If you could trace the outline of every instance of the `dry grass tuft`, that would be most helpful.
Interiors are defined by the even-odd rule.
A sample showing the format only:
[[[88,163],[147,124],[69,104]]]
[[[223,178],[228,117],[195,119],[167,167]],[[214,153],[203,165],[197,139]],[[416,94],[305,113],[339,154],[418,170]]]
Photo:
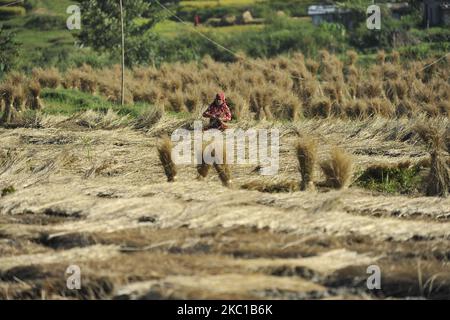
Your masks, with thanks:
[[[300,190],[313,189],[314,187],[313,179],[314,175],[314,168],[317,157],[317,142],[314,140],[309,138],[298,142],[296,148],[297,157],[299,164],[299,172],[300,170],[302,181],[301,179]]]
[[[204,142],[202,149],[202,163],[198,164],[197,167],[198,176],[197,177],[198,180],[202,180],[207,177],[211,167],[213,166],[218,174],[220,180],[225,187],[231,187],[231,172],[229,164],[227,163],[225,145],[222,154],[222,161],[219,160],[220,163],[214,162],[212,165],[205,162],[204,158],[205,150],[210,143]],[[215,157],[215,149],[211,153],[211,157]]]
[[[98,85],[97,78],[96,80],[95,76],[89,73],[82,73],[79,78],[80,84],[80,90],[87,93],[94,95],[96,93]]]
[[[386,54],[384,50],[379,50],[381,51],[378,51],[376,58],[378,64],[384,64],[386,59]]]
[[[425,194],[428,196],[434,196],[447,197],[450,189],[450,180],[448,166],[444,156],[445,140],[444,133],[439,132],[437,128],[431,125],[427,125],[419,122],[414,129],[423,141],[426,144],[430,154],[430,170],[425,182]]]
[[[229,165],[226,160],[226,154],[225,149],[224,147],[223,157],[223,161],[220,161],[223,163],[214,163],[214,167],[224,187],[231,187],[231,170]]]
[[[448,166],[445,159],[440,151],[435,149],[431,151],[430,155],[431,159],[431,165],[429,174],[426,180],[426,187],[425,192],[427,196],[434,196],[447,197],[449,192],[450,186],[450,180],[448,170]]]
[[[444,146],[444,138],[442,133],[440,133],[438,129],[429,124],[421,123],[419,123],[415,125],[414,130],[419,136],[426,145],[428,149],[432,150],[435,149],[439,150],[443,148]]]
[[[201,162],[203,163],[197,165],[198,179],[201,180],[207,177],[210,169],[211,167],[210,165],[204,162]]]
[[[12,121],[14,121],[17,117],[17,112],[14,107],[13,105],[16,94],[16,86],[9,82],[6,82],[0,86],[0,96],[4,101],[5,105],[3,114],[1,120],[0,118],[0,123],[3,124],[8,124]]]
[[[353,50],[349,50],[348,52],[347,50],[348,64],[351,65],[355,65],[358,59],[358,54],[357,52]]]
[[[205,149],[206,148],[208,144],[206,143],[204,143],[202,147],[202,163],[198,164],[197,167],[198,176],[197,178],[198,180],[202,180],[207,177],[211,167],[211,165],[207,163],[203,160],[203,156]]]
[[[229,99],[234,119],[257,120],[284,120],[295,121],[302,118],[331,117],[362,119],[381,116],[386,117],[414,117],[418,115],[424,115],[430,118],[442,116],[448,117],[450,113],[450,86],[447,82],[448,76],[448,59],[432,66],[426,72],[420,71],[427,61],[401,61],[398,52],[394,52],[386,59],[386,52],[380,51],[377,57],[378,63],[364,69],[358,66],[358,54],[350,50],[344,60],[326,51],[321,51],[318,60],[306,59],[301,53],[293,54],[291,58],[277,57],[256,60],[257,64],[267,67],[255,67],[254,63],[243,62],[240,58],[227,64],[214,61],[211,57],[206,57],[199,63],[182,63],[164,64],[159,67],[142,67],[132,70],[125,70],[127,81],[125,92],[125,103],[141,102],[164,107],[168,111],[187,113],[196,113],[211,102],[214,94],[219,91],[224,91]],[[121,101],[120,78],[120,66],[116,65],[109,68],[95,69],[87,65],[67,70],[62,78],[55,68],[46,69],[34,68],[32,79],[38,82],[42,88],[57,88],[61,83],[64,88],[80,90],[92,94],[99,94],[109,101],[117,103]],[[29,81],[25,75],[13,71],[5,78],[5,82],[10,82],[17,87],[17,91],[27,88]],[[12,103],[18,109],[22,109],[24,102],[23,95],[19,93]],[[30,108],[37,109],[36,95],[25,105]],[[5,101],[1,101],[0,108],[4,109]]]
[[[150,108],[145,111],[140,115],[138,117],[135,121],[133,126],[137,129],[149,129],[153,127],[162,117],[164,113],[164,111],[162,107],[158,107],[154,106],[156,107]]]
[[[128,116],[120,116],[118,113],[111,109],[108,109],[106,113],[104,112],[98,112],[93,110],[89,110],[80,113],[72,117],[76,124],[80,126],[85,127],[92,129],[101,129],[110,130],[125,127],[129,124]]]
[[[330,116],[331,115],[332,107],[332,101],[327,97],[322,97],[320,98],[315,98],[312,102],[310,107],[307,113],[309,117],[317,117],[326,118]]]
[[[177,169],[175,164],[172,159],[172,142],[169,137],[165,134],[160,140],[157,147],[159,158],[163,167],[165,174],[167,178],[168,182],[174,182],[176,178],[177,173]]]
[[[322,162],[320,166],[325,176],[326,180],[324,186],[336,189],[341,189],[347,186],[351,180],[352,172],[352,160],[351,156],[346,153],[342,150],[336,147],[332,149],[330,159]]]
[[[214,167],[219,176],[220,179],[222,183],[225,187],[231,187],[231,173],[230,166],[227,164],[226,163],[222,164],[214,163]]]
[[[41,99],[40,100],[41,87],[40,83],[36,80],[32,80],[29,84],[28,89],[30,94],[29,101],[29,107],[33,110],[40,110],[44,107],[43,106]]]
[[[56,68],[52,68],[45,70],[41,68],[35,68],[32,72],[33,76],[40,84],[43,88],[49,88],[54,89],[58,87],[61,81],[61,76],[59,72]]]

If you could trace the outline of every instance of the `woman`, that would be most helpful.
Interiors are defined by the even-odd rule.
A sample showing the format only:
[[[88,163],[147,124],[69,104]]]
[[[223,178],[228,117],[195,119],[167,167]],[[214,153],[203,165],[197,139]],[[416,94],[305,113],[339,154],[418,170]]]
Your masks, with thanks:
[[[210,118],[210,125],[204,130],[213,129],[217,129],[223,131],[228,128],[224,123],[232,120],[232,116],[229,108],[226,102],[225,96],[223,92],[217,94],[214,101],[203,114],[203,117]]]

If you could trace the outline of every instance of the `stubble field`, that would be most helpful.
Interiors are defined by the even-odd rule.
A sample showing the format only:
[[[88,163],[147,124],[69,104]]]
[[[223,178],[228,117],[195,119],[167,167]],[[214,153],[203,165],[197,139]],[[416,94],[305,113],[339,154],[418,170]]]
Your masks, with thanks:
[[[126,127],[107,130],[86,128],[80,119],[45,116],[43,128],[0,129],[0,187],[3,191],[0,200],[0,295],[2,299],[23,298],[128,299],[143,298],[158,299],[163,298],[314,299],[375,298],[393,297],[448,298],[450,293],[450,200],[438,197],[426,197],[419,191],[407,194],[381,192],[360,187],[355,181],[364,169],[376,163],[391,164],[408,161],[412,165],[424,162],[429,157],[427,149],[413,130],[418,119],[313,119],[284,123],[268,121],[242,121],[232,125],[244,128],[278,128],[281,134],[279,175],[272,177],[261,177],[252,165],[231,165],[232,188],[223,187],[214,171],[203,181],[198,180],[195,166],[179,166],[177,182],[167,183],[156,151],[157,137],[178,127],[189,126],[190,120],[164,115],[150,130],[137,130]],[[268,192],[242,189],[252,185],[298,185],[300,175],[294,146],[302,136],[316,137],[319,161],[326,159],[332,147],[337,146],[352,156],[353,167],[350,187],[339,190],[323,188],[301,192],[296,188],[267,188]],[[81,291],[66,288],[66,270],[72,264],[81,268]],[[367,268],[375,264],[381,269],[381,290],[368,290],[366,283],[368,277]],[[435,128],[448,128],[448,117],[428,120]],[[320,169],[316,168],[313,181],[324,180]]]

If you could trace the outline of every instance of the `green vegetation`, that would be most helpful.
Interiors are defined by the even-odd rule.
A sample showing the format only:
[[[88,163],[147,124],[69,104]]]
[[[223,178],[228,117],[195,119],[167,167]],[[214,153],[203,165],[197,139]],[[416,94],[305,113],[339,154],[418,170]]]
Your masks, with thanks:
[[[25,6],[28,6],[28,10],[36,9],[43,14],[45,13],[47,14],[66,15],[66,10],[70,5],[78,3],[77,1],[71,0],[60,0],[56,1],[52,0],[25,0]]]
[[[180,4],[183,8],[184,7],[203,8],[219,6],[221,7],[238,6],[249,5],[253,5],[258,1],[252,0],[188,0],[186,1],[181,1]]]
[[[325,24],[318,27],[313,26],[308,19],[288,19],[275,17],[265,26],[254,26],[250,27],[238,26],[215,28],[209,28],[214,31],[208,32],[207,36],[234,52],[243,52],[251,57],[272,57],[278,55],[301,51],[308,56],[312,56],[322,49],[326,49],[330,51],[343,53],[348,47],[345,43],[344,33],[342,29],[332,24]],[[181,61],[200,60],[203,56],[208,55],[219,61],[234,61],[235,57],[229,52],[211,43],[205,38],[194,32],[186,32],[169,40],[155,40],[160,42],[156,47],[156,63]],[[224,30],[240,30],[240,32],[224,32]]]
[[[19,45],[14,38],[14,34],[10,32],[4,30],[0,24],[0,49],[1,47],[0,56],[0,79],[2,78],[2,74],[11,70],[14,66],[16,62],[19,49]]]
[[[165,39],[168,37],[172,38],[188,36],[196,31],[198,31],[207,34],[213,33],[222,34],[231,34],[233,35],[244,32],[254,32],[261,31],[265,26],[261,24],[235,25],[218,27],[214,27],[205,25],[201,25],[194,29],[194,25],[191,23],[186,24],[178,23],[174,21],[170,20],[164,20],[155,25],[153,30],[156,34],[160,35],[161,38]]]
[[[410,193],[418,192],[422,181],[420,174],[420,166],[416,165],[415,166],[403,165],[397,165],[399,166],[379,165],[375,165],[368,168],[363,172],[359,176],[355,183],[355,185],[371,190],[379,192],[407,194]]]
[[[101,52],[107,52],[116,57],[120,57],[121,40],[121,15],[119,3],[113,0],[96,1],[80,0],[80,7],[82,14],[82,29],[78,36],[81,42]],[[161,12],[162,9],[143,0],[132,1],[124,2],[124,17],[125,45],[127,52],[125,59],[128,66],[145,63],[153,57],[154,50],[153,45],[155,38],[150,29],[158,22],[162,20],[164,16]],[[160,0],[164,3],[169,2],[166,0]]]
[[[219,0],[221,1],[214,0],[198,1],[181,1],[177,11],[177,15],[188,21],[193,21],[194,15],[199,15],[202,21],[206,21],[211,18],[222,17],[228,15],[239,15],[248,9],[254,18],[267,18],[275,15],[277,11],[283,11],[286,15],[296,17],[307,16],[307,9],[309,5],[317,3],[317,1],[311,0],[291,0],[289,1],[281,0]],[[328,1],[321,1],[325,3]]]
[[[3,187],[1,194],[2,197],[6,196],[15,192],[17,191],[15,190],[14,186],[9,186],[4,188]]]
[[[14,40],[21,44],[21,50],[16,54],[17,58],[17,62],[16,69],[31,72],[32,68],[39,66],[56,66],[63,70],[69,67],[74,67],[97,60],[98,53],[93,54],[92,50],[76,47],[75,44],[74,33],[66,29],[66,20],[67,17],[66,10],[68,6],[75,3],[75,1],[63,0],[56,1],[42,0],[28,0],[24,2],[24,7],[27,12],[26,16],[9,19],[2,21],[4,29],[15,34]]]
[[[443,28],[421,29],[418,11],[396,20],[383,13],[383,28],[380,32],[367,30],[364,22],[366,1],[343,1],[344,5],[351,6],[355,12],[355,19],[361,22],[351,30],[347,30],[339,23],[326,23],[320,26],[314,26],[306,15],[308,6],[317,2],[308,0],[191,0],[169,7],[188,23],[183,25],[158,6],[149,6],[141,1],[129,2],[126,19],[126,60],[128,65],[160,65],[165,62],[201,60],[206,54],[219,61],[234,61],[236,57],[201,36],[198,31],[234,52],[242,52],[253,58],[268,57],[300,51],[307,57],[313,57],[324,48],[341,57],[349,48],[360,52],[359,65],[374,62],[376,50],[383,49],[389,53],[393,48],[401,53],[403,58],[415,60],[444,55],[450,50],[450,30]],[[20,9],[26,10],[26,16],[11,17],[3,21],[3,34],[9,33],[9,43],[21,43],[20,52],[4,51],[0,55],[14,57],[16,61],[0,65],[3,71],[14,69],[30,72],[35,67],[56,67],[62,71],[88,64],[96,68],[109,67],[120,62],[120,39],[118,29],[118,3],[105,1],[93,6],[87,1],[73,1],[27,0]],[[81,31],[66,30],[67,6],[78,2],[83,10]],[[223,21],[227,17],[239,19],[247,9],[259,23],[234,24],[227,22],[218,27],[208,24],[208,19]],[[194,15],[199,15],[201,22],[199,27],[193,28]],[[413,8],[419,8],[418,1],[413,1]],[[280,9],[284,14],[279,15]]]
[[[45,107],[43,111],[46,114],[52,114],[71,115],[83,111],[92,110],[105,113],[110,109],[123,116],[128,115],[134,118],[138,116],[150,106],[148,104],[140,103],[129,105],[121,106],[115,103],[106,100],[105,98],[76,90],[64,89],[45,89],[41,92]]]

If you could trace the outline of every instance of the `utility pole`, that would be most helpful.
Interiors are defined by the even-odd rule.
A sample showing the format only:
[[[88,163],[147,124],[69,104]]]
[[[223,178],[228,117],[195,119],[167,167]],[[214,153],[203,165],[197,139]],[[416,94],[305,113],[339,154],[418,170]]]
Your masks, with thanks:
[[[121,23],[121,33],[122,43],[121,47],[122,51],[121,75],[121,105],[124,106],[125,97],[124,96],[124,87],[125,83],[124,78],[125,58],[125,45],[124,26],[124,22],[123,5],[122,0],[120,0]]]

